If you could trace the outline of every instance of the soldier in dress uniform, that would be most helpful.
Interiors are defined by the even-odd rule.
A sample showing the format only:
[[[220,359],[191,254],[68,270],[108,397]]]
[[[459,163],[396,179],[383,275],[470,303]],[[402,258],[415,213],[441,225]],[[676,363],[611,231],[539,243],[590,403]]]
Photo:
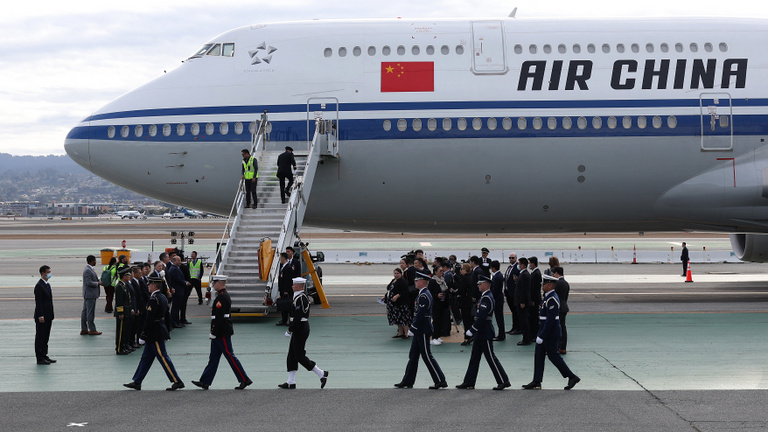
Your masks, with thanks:
[[[141,391],[142,382],[156,357],[172,385],[165,390],[171,391],[184,388],[184,384],[179,377],[165,347],[165,341],[171,338],[166,323],[166,317],[168,313],[168,307],[167,298],[161,294],[160,290],[164,283],[163,279],[158,277],[149,277],[149,284],[150,296],[147,304],[145,324],[139,341],[144,347],[143,353],[136,371],[130,383],[123,384],[125,387]]]
[[[132,277],[131,267],[123,266],[118,271],[118,281],[115,286],[114,305],[114,315],[116,319],[115,348],[117,355],[126,355],[133,351],[131,347],[130,326],[132,314],[133,300],[131,296],[131,292],[127,284]]]
[[[405,374],[402,380],[393,386],[400,388],[412,388],[416,378],[420,356],[422,358],[431,375],[434,385],[428,388],[433,389],[438,389],[447,387],[445,376],[433,356],[430,349],[430,338],[433,333],[431,314],[432,316],[433,299],[427,287],[431,276],[420,272],[416,272],[415,286],[419,290],[416,302],[416,309],[413,321],[408,332],[408,336],[413,336],[410,352]]]
[[[221,275],[212,275],[213,288],[218,292],[212,305],[211,328],[209,337],[211,341],[211,349],[208,363],[199,381],[192,381],[193,384],[205,390],[211,385],[217,370],[221,356],[225,355],[227,360],[240,384],[234,389],[241,390],[254,383],[248,377],[239,360],[234,354],[231,337],[234,333],[232,323],[230,319],[231,300],[226,290],[226,284],[227,276]]]
[[[490,289],[492,280],[481,274],[478,281],[478,287],[482,294],[478,303],[475,320],[472,326],[466,331],[466,335],[475,338],[468,368],[462,383],[455,387],[459,389],[474,389],[478,372],[481,355],[484,355],[498,384],[493,390],[503,390],[511,385],[507,375],[494,352],[493,345],[495,330],[493,324],[493,314],[496,309],[494,296]]]
[[[560,301],[554,289],[558,279],[548,275],[543,275],[543,285],[544,297],[539,308],[539,329],[536,341],[534,378],[531,383],[521,386],[525,389],[541,389],[541,384],[543,377],[545,361],[545,355],[555,365],[563,377],[568,379],[568,383],[563,389],[570,390],[581,380],[568,367],[558,351],[561,332],[559,317]]]
[[[308,321],[310,306],[310,301],[305,292],[306,279],[299,277],[292,279],[293,299],[292,308],[290,312],[290,322],[288,331],[284,335],[290,339],[289,348],[287,358],[287,363],[288,379],[285,383],[278,385],[279,388],[288,389],[296,389],[295,375],[300,364],[309,371],[315,372],[320,379],[321,389],[325,387],[329,373],[319,368],[314,361],[310,360],[306,355],[305,345],[310,333],[310,329]]]

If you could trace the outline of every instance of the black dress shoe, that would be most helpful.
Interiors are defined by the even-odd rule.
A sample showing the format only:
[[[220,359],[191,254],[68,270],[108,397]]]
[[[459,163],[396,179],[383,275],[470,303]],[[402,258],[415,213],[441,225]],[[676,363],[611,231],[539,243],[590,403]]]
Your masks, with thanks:
[[[136,390],[141,390],[141,383],[138,383],[133,381],[122,385],[125,387]]]
[[[471,341],[470,340],[466,340],[459,345],[463,346],[467,346],[471,344]]]
[[[413,384],[409,384],[402,382],[394,384],[394,387],[399,388],[413,388]]]
[[[472,385],[465,383],[461,383],[461,384],[454,386],[458,389],[465,389],[470,390],[474,389],[474,385]]]
[[[280,321],[281,322],[276,323],[276,326],[287,326],[288,324],[284,322]]]
[[[495,387],[493,387],[493,390],[503,390],[506,388],[511,387],[511,383],[510,382],[507,382],[500,384]]]
[[[198,302],[198,305],[202,305],[203,303],[202,299],[201,301],[200,299]]]
[[[168,391],[174,391],[178,389],[183,389],[185,386],[183,382],[179,381],[172,384],[171,387],[165,389]]]
[[[285,389],[296,389],[296,384],[290,384],[286,382],[277,386],[280,388]]]
[[[509,333],[509,334],[514,335],[518,335],[522,334],[522,332],[518,330],[514,330]]]
[[[579,377],[574,375],[574,376],[569,378],[568,383],[568,385],[564,387],[565,390],[569,390],[573,388],[575,385],[581,381]]]
[[[517,343],[517,345],[522,346],[531,345],[532,342],[528,341],[521,341]]]
[[[130,354],[130,352],[126,350],[120,350],[122,351],[118,351],[117,350],[116,355],[126,355]]]
[[[503,337],[497,337],[492,340],[494,341],[503,341],[506,339]]]
[[[327,371],[324,371],[324,375],[321,379],[320,377],[321,384],[321,388],[322,390],[325,386],[327,382],[327,378],[329,374],[329,371],[325,370]]]
[[[181,322],[183,323],[181,324],[187,325],[191,325],[192,323],[186,320],[185,320]]]
[[[446,381],[443,381],[436,383],[432,386],[429,387],[429,389],[434,389],[447,388],[447,386],[448,386]]]
[[[238,390],[242,390],[246,388],[248,386],[252,384],[253,384],[252,380],[248,379],[245,381],[241,382],[239,386],[235,387],[234,389]]]
[[[46,360],[50,363],[56,363],[56,360],[50,358],[46,356],[45,359]]]
[[[541,384],[542,383],[533,381],[528,384],[522,386],[523,389],[531,389],[540,390],[541,388]]]
[[[397,335],[392,336],[392,338],[402,338],[403,335],[399,334],[395,334]]]
[[[191,383],[196,386],[204,390],[208,390],[209,386],[209,385],[199,381],[192,380]]]
[[[37,364],[40,365],[48,365],[51,363],[48,360],[44,359],[39,359],[38,361],[37,359]]]

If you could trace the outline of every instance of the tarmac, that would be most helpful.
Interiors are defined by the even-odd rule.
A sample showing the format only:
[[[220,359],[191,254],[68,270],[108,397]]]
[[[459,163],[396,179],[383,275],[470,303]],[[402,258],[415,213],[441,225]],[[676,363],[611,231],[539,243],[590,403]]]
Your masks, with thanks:
[[[413,430],[435,431],[458,427],[479,430],[689,431],[768,430],[768,368],[764,359],[768,346],[768,264],[710,264],[695,266],[693,283],[685,283],[678,264],[574,264],[566,266],[566,278],[571,282],[571,311],[568,317],[569,346],[565,361],[583,379],[573,390],[564,391],[565,380],[547,363],[542,391],[521,390],[520,386],[532,380],[534,346],[516,346],[517,336],[495,344],[496,353],[514,385],[503,392],[489,390],[496,384],[483,361],[475,391],[457,390],[468,364],[469,348],[448,342],[431,348],[447,378],[449,389],[429,391],[430,377],[422,367],[414,389],[398,390],[391,387],[403,377],[410,342],[391,338],[394,331],[376,300],[384,291],[394,265],[323,264],[325,290],[333,309],[312,308],[308,356],[330,372],[327,388],[320,390],[318,377],[302,369],[297,374],[297,390],[276,389],[286,379],[285,360],[288,343],[274,317],[235,320],[234,350],[254,383],[245,392],[231,389],[238,383],[224,361],[210,390],[200,391],[189,383],[200,376],[209,356],[209,310],[190,297],[189,312],[193,325],[173,331],[167,350],[187,388],[172,393],[164,391],[169,381],[156,363],[138,392],[122,388],[136,370],[141,350],[127,356],[114,356],[114,318],[103,312],[103,296],[97,304],[97,326],[102,336],[79,336],[80,278],[86,254],[133,234],[132,242],[156,241],[166,247],[165,223],[154,228],[97,222],[94,227],[73,228],[64,222],[44,223],[45,239],[22,239],[32,232],[3,220],[0,226],[0,337],[0,364],[5,372],[0,380],[0,411],[4,430],[70,430],[74,428],[117,431],[144,429],[223,429],[352,431]],[[59,361],[51,366],[36,366],[34,359],[33,289],[36,270],[44,262],[53,267],[52,284],[56,313],[48,354]],[[406,251],[430,238],[404,238],[396,245]],[[488,242],[484,236],[462,238],[462,243],[478,249]],[[321,240],[339,245],[350,240],[338,231]],[[555,245],[572,241],[542,236],[542,241]],[[205,225],[185,224],[198,231],[205,243]],[[514,235],[499,240],[515,246]],[[670,234],[658,242],[673,241],[678,234]],[[590,242],[614,242],[610,237]]]

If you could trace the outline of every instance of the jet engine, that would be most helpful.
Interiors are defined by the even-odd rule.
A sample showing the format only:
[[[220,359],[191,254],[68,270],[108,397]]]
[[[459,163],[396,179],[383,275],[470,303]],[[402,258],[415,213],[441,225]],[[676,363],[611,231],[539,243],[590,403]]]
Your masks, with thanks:
[[[756,262],[768,262],[768,235],[764,234],[731,234],[730,239],[733,251],[738,258],[743,261]]]

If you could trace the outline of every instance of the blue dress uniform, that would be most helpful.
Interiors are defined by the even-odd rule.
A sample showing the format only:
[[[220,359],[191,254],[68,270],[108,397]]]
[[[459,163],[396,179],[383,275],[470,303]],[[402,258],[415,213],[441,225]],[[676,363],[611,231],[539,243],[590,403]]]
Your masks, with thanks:
[[[287,371],[297,371],[299,363],[309,371],[313,370],[316,364],[306,356],[306,352],[305,345],[310,333],[310,328],[308,320],[310,309],[310,304],[308,296],[303,291],[294,295],[292,308],[290,312],[290,322],[288,331],[291,335],[287,357]]]
[[[430,338],[433,333],[431,316],[432,314],[433,300],[432,295],[426,287],[420,289],[416,302],[416,308],[415,315],[409,331],[413,333],[412,343],[409,354],[409,359],[404,376],[401,382],[394,386],[401,388],[412,387],[415,382],[419,361],[419,356],[423,360],[428,370],[435,385],[430,387],[430,389],[438,389],[447,386],[444,375],[438,364],[431,353],[430,344]],[[431,277],[417,273],[417,278],[426,279]]]
[[[140,338],[145,342],[145,346],[139,364],[133,377],[133,382],[123,385],[140,391],[142,382],[156,357],[172,385],[166,390],[175,390],[184,386],[166,350],[165,343],[170,337],[165,321],[168,310],[167,298],[161,294],[159,290],[155,290],[150,296],[147,305],[147,314],[144,327]]]
[[[463,381],[457,388],[469,389],[474,388],[478,372],[481,355],[484,355],[489,366],[498,385],[493,389],[500,390],[510,386],[508,376],[494,353],[493,342],[495,331],[493,324],[493,316],[495,309],[495,302],[493,294],[490,290],[486,290],[481,296],[477,306],[477,311],[475,320],[473,324],[469,329],[475,338],[470,359],[468,368]]]
[[[199,382],[192,382],[200,387],[206,389],[211,385],[216,374],[221,356],[224,355],[237,379],[240,384],[236,389],[243,389],[252,382],[247,375],[240,362],[234,354],[231,337],[234,333],[232,323],[230,318],[231,300],[225,289],[221,289],[217,293],[216,297],[212,305],[211,328],[210,332],[211,342],[211,349],[208,364],[203,372]]]
[[[533,382],[522,387],[528,389],[540,389],[543,376],[546,356],[559,371],[563,377],[569,379],[568,384],[564,389],[570,389],[580,380],[568,367],[558,351],[561,332],[559,319],[560,301],[554,289],[546,293],[539,308],[539,329],[535,353],[535,365]],[[549,276],[545,276],[544,284],[553,283],[557,280]]]

